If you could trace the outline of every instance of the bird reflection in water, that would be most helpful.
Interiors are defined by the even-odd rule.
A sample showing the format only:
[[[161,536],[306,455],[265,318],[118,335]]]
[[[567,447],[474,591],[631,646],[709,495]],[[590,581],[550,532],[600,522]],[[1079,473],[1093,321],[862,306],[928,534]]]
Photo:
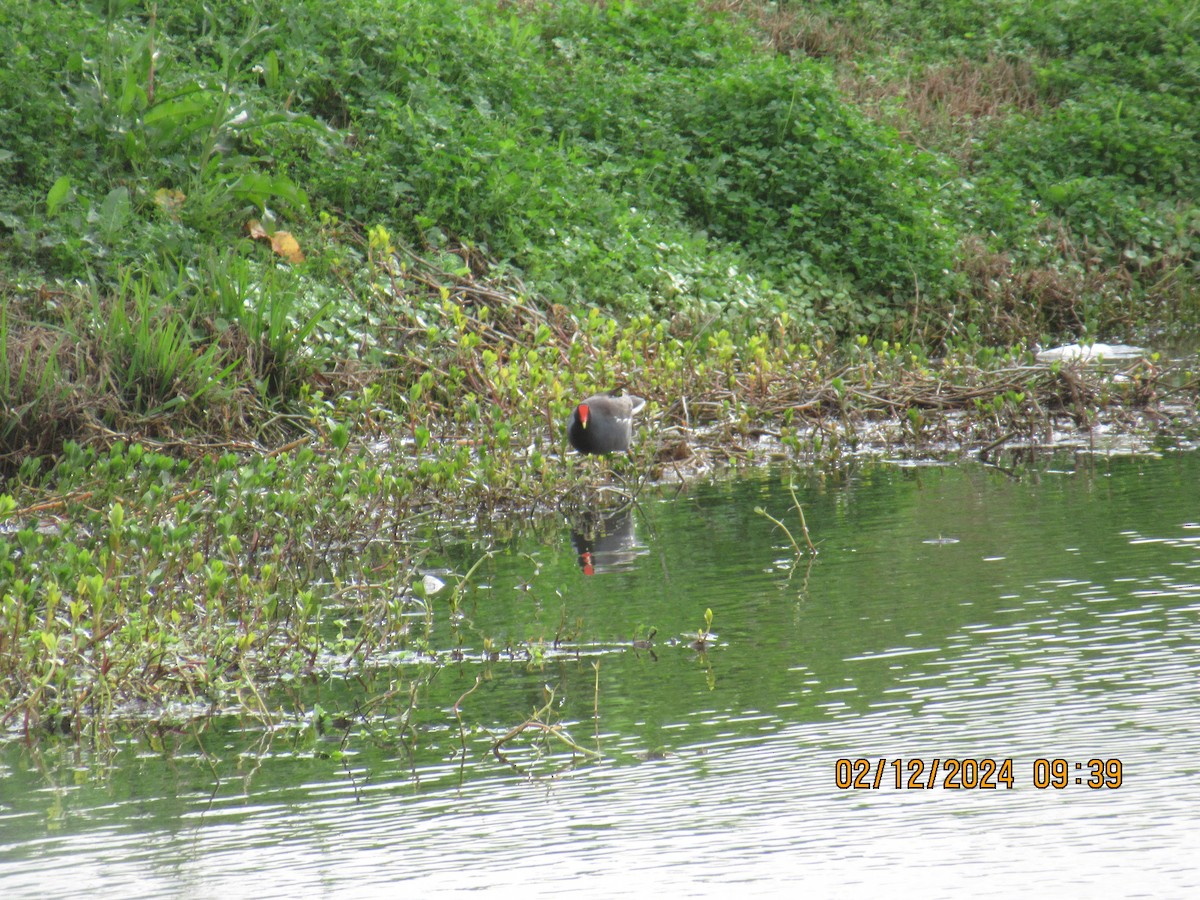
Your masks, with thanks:
[[[647,551],[637,541],[631,503],[615,510],[582,512],[571,524],[571,539],[582,572],[586,575],[631,569],[636,558]]]

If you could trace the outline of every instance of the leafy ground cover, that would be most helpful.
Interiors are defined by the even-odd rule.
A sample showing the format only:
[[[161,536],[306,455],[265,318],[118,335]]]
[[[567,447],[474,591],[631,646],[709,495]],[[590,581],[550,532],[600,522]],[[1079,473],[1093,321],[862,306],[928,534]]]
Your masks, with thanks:
[[[639,447],[624,474],[634,483],[695,476],[731,462],[772,460],[835,465],[857,452],[990,453],[1113,428],[1164,443],[1190,441],[1198,392],[1195,371],[1151,352],[1115,366],[1036,362],[1032,348],[1055,340],[1156,340],[1194,324],[1200,215],[1197,211],[1198,19],[1187,3],[1157,3],[1131,23],[1121,4],[688,2],[260,2],[252,5],[30,4],[0,11],[0,402],[0,701],[8,727],[84,730],[123,715],[260,704],[278,678],[401,647],[433,666],[451,648],[427,647],[411,612],[452,602],[421,597],[422,539],[432,524],[580,509],[581,466],[563,454],[562,424],[574,401],[598,388],[626,385],[650,399]]]

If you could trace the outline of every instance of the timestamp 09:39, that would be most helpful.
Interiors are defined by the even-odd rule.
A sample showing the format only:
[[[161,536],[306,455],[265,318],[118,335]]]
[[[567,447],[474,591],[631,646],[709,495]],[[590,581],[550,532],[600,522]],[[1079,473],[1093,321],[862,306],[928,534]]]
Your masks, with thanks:
[[[840,789],[881,789],[887,787],[898,789],[1013,789],[1017,783],[1012,759],[974,758],[935,758],[928,759],[838,759],[835,764],[835,786]],[[1038,758],[1033,761],[1031,785],[1038,789],[1062,789],[1073,786],[1081,786],[1093,789],[1115,789],[1121,787],[1123,779],[1123,766],[1119,759],[1092,758],[1086,761]]]

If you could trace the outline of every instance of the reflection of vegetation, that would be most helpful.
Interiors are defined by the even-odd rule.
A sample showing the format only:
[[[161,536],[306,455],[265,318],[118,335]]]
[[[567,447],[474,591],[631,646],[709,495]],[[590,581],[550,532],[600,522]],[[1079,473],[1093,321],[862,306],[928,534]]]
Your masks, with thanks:
[[[1063,454],[1044,475],[1023,467],[1015,480],[982,466],[904,468],[854,462],[805,476],[796,487],[822,551],[814,564],[812,592],[799,604],[783,569],[763,565],[774,526],[752,510],[790,502],[777,473],[750,471],[741,480],[694,486],[678,503],[647,503],[656,554],[634,575],[606,582],[581,578],[561,527],[500,543],[460,605],[460,625],[451,624],[445,591],[434,595],[431,643],[423,646],[425,609],[408,607],[409,643],[362,648],[353,660],[344,643],[356,633],[353,552],[324,558],[338,570],[346,606],[325,602],[324,641],[311,665],[294,670],[286,648],[251,672],[264,705],[242,690],[247,709],[239,715],[237,689],[225,692],[216,706],[200,693],[192,706],[157,707],[118,703],[111,718],[84,708],[81,729],[44,715],[26,750],[11,741],[5,754],[46,753],[49,767],[90,766],[88,778],[123,790],[153,772],[168,796],[182,783],[208,785],[209,773],[232,792],[252,776],[254,790],[297,791],[344,775],[347,786],[399,779],[452,785],[461,757],[467,778],[497,768],[491,743],[545,705],[544,684],[557,700],[548,724],[562,724],[573,739],[620,765],[644,749],[664,748],[686,758],[731,730],[748,738],[786,723],[822,721],[834,708],[866,712],[905,703],[909,690],[946,671],[936,656],[888,656],[900,636],[920,635],[916,647],[945,647],[950,671],[977,648],[1009,646],[979,623],[1019,624],[1046,618],[1046,567],[1066,585],[1060,618],[1044,627],[1050,635],[1108,628],[1121,609],[1142,609],[1144,601],[1096,581],[1095,559],[1127,560],[1141,584],[1148,573],[1169,573],[1178,544],[1130,545],[1130,535],[1161,536],[1164,523],[1186,523],[1196,468],[1186,459],[1095,461]],[[580,763],[567,746],[535,726],[509,743],[511,762],[537,774]],[[536,670],[522,652],[523,641],[558,629],[563,607],[578,621],[578,646],[549,649]],[[447,539],[424,563],[462,573],[480,557],[479,543]],[[385,564],[391,548],[368,544],[357,549],[381,599],[397,588]],[[656,658],[607,637],[640,635],[643,621],[661,623]],[[702,656],[690,649],[708,603],[723,631]],[[524,550],[538,557],[543,567],[527,593],[510,590],[530,569]],[[488,662],[480,652],[484,634],[514,650]],[[930,548],[922,539],[952,533],[960,543]],[[1015,645],[1032,666],[1046,645]],[[1117,596],[1117,605],[1075,602],[1082,595]],[[750,709],[764,714],[736,724],[724,713]],[[482,675],[480,688],[461,702],[461,732],[452,708]],[[984,665],[980,683],[1001,689],[1002,681]],[[1147,485],[1165,486],[1160,500],[1147,504]],[[450,651],[461,633],[465,652],[459,660]],[[504,533],[509,521],[493,520],[485,528]],[[24,784],[39,776],[16,765]],[[589,741],[593,717],[603,744]],[[50,735],[49,726],[70,728],[69,736]],[[1006,561],[983,558],[993,547]],[[175,687],[164,678],[159,699]],[[1062,547],[1092,548],[1063,556]]]

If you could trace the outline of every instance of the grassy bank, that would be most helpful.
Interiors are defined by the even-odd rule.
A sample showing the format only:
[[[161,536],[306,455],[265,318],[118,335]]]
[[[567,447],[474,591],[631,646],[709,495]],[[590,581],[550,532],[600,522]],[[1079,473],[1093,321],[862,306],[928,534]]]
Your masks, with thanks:
[[[7,361],[1,457],[9,464],[108,432],[276,440],[276,412],[314,379],[336,390],[370,379],[410,387],[389,340],[389,322],[419,313],[425,286],[403,284],[404,247],[434,259],[444,271],[475,273],[490,259],[518,278],[529,305],[650,317],[684,336],[708,322],[741,336],[767,330],[784,312],[804,339],[867,335],[939,348],[967,338],[994,347],[1076,338],[1129,339],[1194,318],[1200,219],[1194,151],[1200,105],[1196,19],[1185,4],[1164,3],[1130,23],[1121,4],[1013,4],[778,4],[743,2],[517,3],[432,2],[152,7],[110,2],[71,8],[43,2],[2,13],[0,196],[0,343]]]
[[[624,384],[650,400],[629,479],[687,478],[739,460],[836,464],[863,450],[939,455],[1037,445],[1102,424],[1170,443],[1194,427],[1196,374],[1150,354],[1116,368],[1035,363],[1031,347],[1064,339],[1142,340],[1194,321],[1200,220],[1194,151],[1200,106],[1196,19],[1183,4],[1161,3],[1132,23],[1118,4],[873,4],[478,2],[339,3],[29,5],[0,13],[0,399],[0,668],[5,725],[82,730],[125,714],[168,716],[237,704],[269,710],[268,689],[281,678],[403,647],[430,666],[454,648],[427,646],[410,613],[455,601],[420,597],[423,537],[436,525],[581,508],[579,464],[563,454],[562,423],[577,398]]]

